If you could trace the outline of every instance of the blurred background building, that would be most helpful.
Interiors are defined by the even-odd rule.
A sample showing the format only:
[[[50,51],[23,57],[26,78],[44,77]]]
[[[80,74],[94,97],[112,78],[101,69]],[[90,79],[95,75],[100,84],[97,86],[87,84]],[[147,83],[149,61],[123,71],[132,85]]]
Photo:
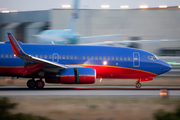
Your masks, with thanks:
[[[110,0],[90,0],[92,1],[84,0],[80,0],[80,7],[79,18],[77,21],[77,26],[76,31],[82,36],[92,36],[108,34],[122,34],[122,36],[116,38],[108,39],[103,40],[103,42],[111,41],[134,40],[168,40],[165,42],[156,43],[136,44],[132,44],[129,46],[138,48],[149,51],[158,55],[167,56],[180,56],[180,41],[169,41],[175,39],[180,40],[180,0],[174,0],[170,1],[168,0],[158,1],[152,0],[144,1],[140,0],[134,1]],[[58,0],[48,1],[50,0],[29,1],[23,2],[25,1],[17,0],[16,2],[13,0],[9,0],[5,1],[1,1],[0,8],[0,42],[8,41],[6,33],[10,32],[20,41],[24,43],[35,43],[35,36],[43,30],[50,29],[67,29],[70,17],[71,17],[71,10],[73,2],[72,0]],[[102,42],[102,40],[92,41],[95,42]]]

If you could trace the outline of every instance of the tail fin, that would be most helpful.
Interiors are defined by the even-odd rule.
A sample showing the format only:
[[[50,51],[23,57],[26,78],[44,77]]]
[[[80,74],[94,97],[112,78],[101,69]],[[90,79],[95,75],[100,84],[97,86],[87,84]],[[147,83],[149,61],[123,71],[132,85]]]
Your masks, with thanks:
[[[79,17],[78,13],[79,11],[79,0],[74,0],[74,3],[72,17],[74,19],[78,19]]]
[[[74,33],[75,30],[75,26],[76,28],[75,24],[75,20],[79,18],[79,13],[78,15],[79,11],[79,0],[74,0],[73,10],[72,14],[69,25],[69,29],[71,29]]]
[[[22,49],[16,40],[11,33],[7,33],[8,37],[12,47],[13,51],[16,56],[27,56],[27,55]]]

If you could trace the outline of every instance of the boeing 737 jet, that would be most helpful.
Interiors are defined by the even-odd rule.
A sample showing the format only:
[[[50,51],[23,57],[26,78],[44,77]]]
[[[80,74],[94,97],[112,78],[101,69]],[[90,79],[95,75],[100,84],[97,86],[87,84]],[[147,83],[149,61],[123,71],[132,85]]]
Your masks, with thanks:
[[[27,82],[27,86],[30,88],[42,89],[45,84],[43,80],[44,79],[46,83],[51,83],[74,84],[93,84],[97,78],[123,79],[136,79],[135,87],[140,89],[141,85],[140,82],[153,80],[153,77],[160,75],[171,70],[171,66],[167,63],[163,61],[158,59],[154,54],[141,50],[137,49],[122,47],[100,46],[93,46],[71,45],[58,45],[28,44],[24,44],[20,42],[17,42],[11,33],[8,33],[8,37],[10,42],[0,43],[0,76],[6,76],[19,77],[30,78]]]

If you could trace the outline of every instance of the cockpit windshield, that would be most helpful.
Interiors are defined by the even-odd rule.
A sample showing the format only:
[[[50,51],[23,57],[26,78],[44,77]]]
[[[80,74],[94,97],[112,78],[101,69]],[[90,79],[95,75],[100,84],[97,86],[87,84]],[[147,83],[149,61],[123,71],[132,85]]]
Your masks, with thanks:
[[[156,56],[148,56],[148,59],[153,60],[153,61],[158,59],[158,57]]]

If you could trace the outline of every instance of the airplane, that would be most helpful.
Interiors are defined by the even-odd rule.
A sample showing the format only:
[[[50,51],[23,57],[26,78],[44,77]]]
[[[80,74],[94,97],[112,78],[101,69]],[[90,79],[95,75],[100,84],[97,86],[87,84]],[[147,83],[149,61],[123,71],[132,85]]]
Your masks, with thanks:
[[[96,36],[94,36],[80,37],[80,34],[76,32],[76,19],[80,18],[79,17],[79,8],[78,6],[79,0],[74,0],[74,5],[73,9],[72,16],[69,23],[68,29],[60,30],[44,30],[37,35],[34,35],[36,39],[36,43],[42,43],[51,44],[49,43],[56,44],[77,44],[85,42],[93,41],[103,39],[111,38],[116,37],[118,37],[122,34],[111,34]]]
[[[43,80],[44,78],[46,83],[67,84],[91,84],[95,83],[96,78],[123,79],[137,79],[135,86],[137,88],[141,88],[141,82],[153,80],[153,77],[160,75],[171,70],[171,66],[167,63],[163,61],[158,59],[155,55],[149,52],[137,49],[125,47],[99,46],[93,46],[71,45],[63,45],[41,44],[24,44],[16,40],[11,33],[7,33],[8,35],[9,41],[4,43],[0,43],[0,76],[6,76],[19,77],[30,78],[27,82],[28,89],[29,88],[43,89],[45,85]]]

